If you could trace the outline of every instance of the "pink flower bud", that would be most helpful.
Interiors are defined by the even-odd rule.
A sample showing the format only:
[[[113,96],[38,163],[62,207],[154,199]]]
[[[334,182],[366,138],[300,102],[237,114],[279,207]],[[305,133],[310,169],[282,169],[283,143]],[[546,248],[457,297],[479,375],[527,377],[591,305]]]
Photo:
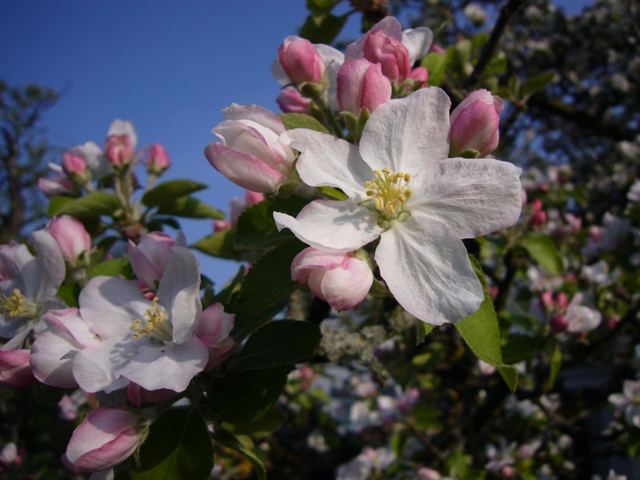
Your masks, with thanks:
[[[2,384],[18,388],[26,387],[31,384],[34,380],[30,363],[30,351],[19,349],[17,350],[0,350],[0,384]]]
[[[235,341],[230,335],[234,325],[235,317],[234,315],[226,313],[222,304],[218,303],[209,306],[202,312],[198,326],[196,330],[196,335],[201,342],[206,346],[209,352],[209,359],[205,369],[208,370],[216,367],[226,360],[233,351],[236,345]]]
[[[161,144],[156,143],[151,145],[148,149],[147,154],[146,165],[148,171],[156,174],[160,174],[170,166],[170,161],[168,156],[164,148]]]
[[[50,197],[73,193],[74,187],[73,182],[68,178],[58,176],[55,178],[38,178],[38,188],[42,191],[45,196]]]
[[[537,226],[542,225],[547,221],[548,217],[546,212],[544,211],[542,201],[539,199],[534,199],[531,204],[531,214],[529,220],[529,224],[533,226]]]
[[[359,115],[362,109],[366,108],[371,112],[381,104],[390,99],[392,91],[389,79],[383,75],[380,64],[374,64],[364,59],[346,60],[340,68],[337,78],[337,96],[341,110],[350,112]]]
[[[333,308],[339,311],[352,308],[359,304],[365,297],[369,291],[373,282],[373,274],[368,264],[364,261],[354,257],[352,253],[327,251],[308,247],[298,254],[294,259],[291,266],[292,278],[295,282],[308,285],[313,295],[327,302]]]
[[[115,167],[121,167],[130,163],[133,159],[134,147],[133,142],[130,136],[126,134],[118,135],[114,134],[107,137],[105,141],[105,152],[110,163]]]
[[[66,215],[54,218],[50,222],[48,228],[49,232],[56,241],[64,258],[69,262],[75,262],[84,252],[88,252],[92,247],[92,239],[82,223],[73,217]]]
[[[427,86],[429,76],[428,71],[425,67],[420,66],[413,69],[407,78],[419,84],[422,87]]]
[[[551,326],[555,331],[560,332],[565,331],[568,327],[569,323],[565,316],[563,315],[555,315],[551,320]]]
[[[82,176],[86,174],[87,170],[87,165],[85,159],[79,156],[66,152],[63,156],[62,167],[65,173],[70,176],[75,175]]]
[[[455,108],[451,115],[449,136],[452,153],[456,155],[471,149],[478,151],[481,156],[491,153],[497,148],[499,141],[499,129],[500,113],[503,109],[503,103],[500,98],[491,94],[488,90],[480,89],[471,93]]]
[[[548,290],[543,292],[540,296],[540,301],[544,308],[548,311],[552,310],[554,306],[554,302],[552,293]]]
[[[130,411],[107,408],[98,408],[90,413],[74,431],[67,446],[66,452],[62,459],[68,469],[76,473],[85,473],[108,469],[122,462],[134,452],[141,440],[141,431],[139,417]]]
[[[133,382],[129,382],[127,386],[127,398],[131,404],[140,407],[144,405],[159,404],[171,401],[177,396],[177,392],[166,389],[162,389],[150,391]]]
[[[129,241],[125,249],[126,253],[130,259],[132,267],[137,277],[146,284],[149,288],[154,289],[161,278],[169,258],[175,242],[170,236],[162,232],[153,232],[142,235],[137,246],[133,241]]]
[[[291,36],[286,38],[279,48],[278,53],[278,60],[292,83],[298,85],[305,82],[321,83],[325,68],[324,64],[314,45],[308,40],[295,36]]]
[[[560,310],[564,310],[568,307],[569,303],[569,301],[567,295],[563,292],[559,292],[556,296],[555,302],[558,309]]]
[[[309,113],[312,102],[309,98],[302,96],[296,88],[289,86],[283,89],[277,98],[276,101],[283,112],[288,113]]]
[[[230,223],[225,220],[214,220],[213,223],[213,229],[214,233],[218,233],[229,229],[232,227],[231,223]]]
[[[411,68],[409,53],[405,45],[399,40],[389,35],[382,30],[378,30],[367,33],[363,46],[363,57],[371,62],[380,64],[382,69],[382,73],[392,81],[401,82],[409,76]]]
[[[430,48],[429,52],[432,53],[446,53],[446,51],[443,47],[436,43],[433,43]]]

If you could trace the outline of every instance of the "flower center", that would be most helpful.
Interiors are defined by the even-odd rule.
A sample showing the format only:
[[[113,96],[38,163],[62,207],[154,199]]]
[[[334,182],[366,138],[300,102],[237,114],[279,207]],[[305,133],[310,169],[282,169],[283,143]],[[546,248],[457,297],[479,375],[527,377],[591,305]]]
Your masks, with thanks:
[[[411,195],[411,190],[407,185],[411,178],[410,174],[402,171],[397,172],[393,172],[387,168],[374,171],[375,179],[370,181],[365,182],[366,195],[371,199],[375,208],[385,219],[389,220],[397,218],[403,211],[403,207],[405,203]]]
[[[152,302],[151,307],[146,310],[143,315],[146,320],[138,319],[133,320],[131,327],[133,339],[138,339],[147,336],[163,342],[169,342],[172,338],[171,328],[164,308],[158,304],[157,298],[154,298]]]
[[[33,318],[33,317],[37,316],[38,308],[37,304],[31,300],[25,297],[19,289],[14,288],[10,295],[0,295],[0,312],[7,316],[12,318],[19,317]]]

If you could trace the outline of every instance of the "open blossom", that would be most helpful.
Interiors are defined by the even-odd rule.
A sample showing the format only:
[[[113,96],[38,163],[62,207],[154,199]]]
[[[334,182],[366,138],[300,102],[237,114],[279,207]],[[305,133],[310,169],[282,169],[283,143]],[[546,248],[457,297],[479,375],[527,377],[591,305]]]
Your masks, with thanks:
[[[226,120],[214,127],[212,131],[219,139],[220,143],[211,142],[205,149],[205,155],[213,167],[233,182],[251,191],[266,193],[275,192],[279,185],[287,181],[295,159],[293,152],[290,148],[279,140],[279,135],[285,131],[284,125],[276,114],[260,106],[233,104],[222,111]]]
[[[60,308],[63,304],[57,297],[58,289],[65,277],[65,266],[63,257],[57,244],[52,235],[43,229],[33,233],[33,241],[37,254],[33,256],[25,245],[14,243],[0,246],[0,338],[10,339],[1,349],[10,350],[21,347],[29,332],[34,329],[39,330],[45,326],[40,321],[43,314],[51,308]]]
[[[611,394],[609,397],[609,402],[624,412],[625,418],[628,423],[640,429],[640,380],[625,380],[622,393]]]
[[[195,335],[201,311],[199,295],[200,283],[200,271],[196,256],[186,247],[174,246],[159,284],[156,297],[150,301],[143,295],[135,282],[113,277],[98,276],[90,280],[81,292],[79,298],[79,309],[68,309],[49,312],[46,318],[51,328],[39,336],[33,344],[31,361],[36,378],[44,383],[56,386],[72,386],[76,383],[86,392],[109,391],[124,387],[129,380],[148,390],[168,389],[178,392],[185,390],[193,377],[205,368],[208,358],[207,348]]]
[[[91,237],[82,223],[73,217],[66,215],[53,218],[48,225],[48,230],[51,235],[56,241],[65,260],[70,262],[74,262],[83,254],[92,249],[92,242]]]
[[[150,232],[141,236],[138,245],[130,240],[125,248],[127,256],[129,257],[132,267],[137,277],[149,288],[155,289],[163,274],[170,257],[172,249],[175,244],[185,246],[184,236],[180,233],[176,242],[172,237],[165,233],[161,232]]]
[[[391,98],[392,88],[389,79],[382,74],[381,66],[364,59],[346,60],[339,70],[337,80],[337,94],[338,102],[342,111],[348,111],[358,116],[364,107],[370,112]]]
[[[500,113],[503,109],[503,101],[487,90],[481,89],[469,94],[454,110],[451,115],[450,139],[452,153],[456,155],[468,150],[475,150],[481,155],[486,155],[492,152],[497,148],[499,141],[499,129]]]
[[[369,266],[366,262],[355,257],[350,253],[321,250],[312,247],[308,247],[297,255],[294,259],[291,267],[292,279],[299,283],[306,283],[315,296],[327,302],[333,308],[339,311],[352,308],[361,302],[370,290],[373,280],[373,275]]]
[[[288,130],[286,136],[301,154],[296,165],[302,181],[311,186],[327,185],[339,188],[350,198],[342,201],[316,200],[308,204],[295,218],[280,212],[273,213],[279,229],[288,228],[302,241],[315,248],[343,252],[354,251],[380,238],[374,257],[381,275],[396,299],[407,311],[423,321],[433,324],[458,321],[475,312],[483,299],[483,289],[472,267],[461,239],[487,234],[508,227],[517,221],[521,208],[520,169],[511,164],[492,159],[448,159],[449,145],[448,141],[450,99],[440,88],[424,88],[403,99],[391,100],[374,111],[365,127],[358,147],[336,137],[305,129]]]
[[[401,24],[395,17],[387,16],[375,25],[362,37],[348,46],[345,53],[345,59],[351,59],[364,58],[373,63],[379,63],[385,76],[396,82],[401,82],[410,77],[412,65],[428,53],[432,43],[433,35],[430,29],[426,27],[403,30]]]
[[[583,300],[583,295],[578,292],[573,298],[567,309],[565,316],[568,331],[574,333],[586,333],[598,327],[601,322],[602,317],[599,311],[581,304]]]
[[[91,412],[87,416],[74,431],[68,444],[63,459],[64,464],[75,473],[88,473],[107,469],[121,463],[133,453],[142,440],[142,433],[141,422],[137,414],[129,411],[109,408],[99,408]]]

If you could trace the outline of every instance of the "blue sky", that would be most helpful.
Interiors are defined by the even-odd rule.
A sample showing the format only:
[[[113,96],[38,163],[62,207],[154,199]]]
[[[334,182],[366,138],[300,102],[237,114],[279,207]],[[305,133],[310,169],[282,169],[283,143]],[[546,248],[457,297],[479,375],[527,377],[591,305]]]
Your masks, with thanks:
[[[221,120],[220,110],[232,102],[260,104],[277,111],[275,100],[280,86],[271,78],[270,67],[280,42],[303,23],[306,13],[304,0],[194,0],[186,1],[152,0],[22,0],[3,2],[3,27],[0,31],[0,64],[4,68],[0,77],[14,86],[34,82],[64,91],[63,99],[43,118],[50,141],[59,147],[68,147],[92,140],[101,144],[112,119],[121,118],[133,121],[137,127],[140,144],[163,143],[174,164],[167,177],[188,177],[211,185],[200,197],[215,206],[227,210],[229,198],[242,192],[214,171],[203,157],[203,148],[212,138],[209,130]],[[203,258],[203,271],[219,285],[235,273],[237,267],[230,262]],[[183,222],[188,241],[194,241],[211,232],[211,222]],[[344,31],[344,37],[352,38],[358,34],[357,18],[353,17]],[[563,3],[571,11],[589,0],[571,0]]]

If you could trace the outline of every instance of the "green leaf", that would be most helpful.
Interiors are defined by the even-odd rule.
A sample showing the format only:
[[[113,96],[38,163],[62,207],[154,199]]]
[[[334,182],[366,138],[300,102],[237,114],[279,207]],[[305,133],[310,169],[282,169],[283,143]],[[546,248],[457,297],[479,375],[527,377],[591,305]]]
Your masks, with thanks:
[[[562,259],[553,241],[548,237],[538,234],[531,233],[522,238],[520,242],[521,246],[526,249],[531,258],[542,268],[552,275],[559,275],[563,269]]]
[[[502,348],[503,361],[508,364],[513,364],[530,358],[538,351],[536,339],[528,335],[520,334],[513,335],[510,335],[507,342]]]
[[[313,117],[309,115],[301,113],[281,113],[280,117],[284,124],[287,130],[290,130],[298,128],[304,128],[309,129],[323,133],[329,133],[326,127]]]
[[[214,435],[216,442],[226,447],[237,451],[246,456],[249,461],[252,465],[255,474],[258,480],[266,480],[267,472],[260,454],[247,442],[243,442],[237,437],[229,431],[218,428]]]
[[[209,433],[202,418],[194,408],[173,408],[162,413],[151,426],[149,434],[140,451],[140,467],[129,473],[132,480],[207,480],[213,466],[213,448]]]
[[[481,266],[475,257],[470,256],[471,263],[483,286],[484,292],[484,299],[477,311],[454,325],[472,352],[480,359],[497,367],[500,373],[510,389],[514,390],[517,384],[517,374],[514,368],[504,364],[500,347],[501,341],[498,318],[494,308],[492,300],[488,293],[483,271]]]
[[[295,364],[309,358],[318,346],[321,336],[320,330],[317,324],[309,322],[292,320],[276,320],[260,328],[251,335],[240,353],[231,364],[230,368],[237,371],[266,369],[278,366]]]
[[[522,97],[528,97],[545,89],[547,85],[554,81],[555,77],[555,73],[552,71],[547,71],[536,75],[528,79],[522,84],[521,88],[520,93]]]
[[[292,196],[285,199],[281,198],[269,199],[250,206],[244,210],[238,219],[233,242],[236,249],[249,249],[264,248],[279,244],[292,238],[292,234],[288,231],[278,232],[273,216],[276,211],[296,216],[308,201],[300,197]]]
[[[211,394],[208,413],[212,418],[235,424],[253,422],[264,416],[273,406],[280,396],[286,383],[288,373],[292,370],[292,366],[286,366],[262,370],[254,370],[237,373],[230,373],[211,387]]]
[[[184,196],[179,198],[170,200],[158,206],[158,213],[168,215],[173,215],[186,218],[203,218],[224,219],[224,213],[217,209],[208,205],[205,203],[194,197],[188,196]]]
[[[445,78],[447,63],[447,56],[444,52],[439,53],[433,52],[422,58],[421,65],[427,69],[429,74],[429,86],[440,86]]]
[[[553,388],[562,364],[562,351],[556,346],[553,351],[551,355],[550,362],[550,373],[546,383],[546,388],[549,389]]]
[[[47,212],[48,216],[52,217],[58,214],[57,212],[67,203],[73,201],[76,197],[62,196],[55,196],[49,199],[48,210]]]
[[[123,273],[129,265],[129,260],[125,257],[119,257],[106,260],[90,267],[87,271],[88,278],[91,278],[102,275],[111,276],[117,276]]]
[[[430,334],[434,327],[433,325],[420,321],[418,321],[416,325],[416,345],[419,345],[424,342],[426,337]]]
[[[191,245],[191,247],[203,253],[216,257],[228,259],[237,259],[238,255],[233,244],[233,232],[230,230],[224,230],[202,238]]]
[[[175,180],[170,180],[159,184],[144,194],[141,200],[144,205],[148,207],[158,206],[164,203],[170,202],[176,199],[192,193],[206,189],[208,185],[190,180],[180,179]]]
[[[308,39],[313,43],[321,43],[330,44],[338,35],[348,19],[347,14],[339,17],[331,14],[313,14],[308,16],[300,31],[300,36]]]
[[[236,424],[225,424],[225,427],[236,434],[245,435],[250,435],[256,437],[261,437],[269,435],[278,430],[286,420],[286,416],[282,411],[275,407],[273,407],[260,418],[252,422]]]
[[[240,291],[232,305],[229,306],[230,311],[236,315],[235,324],[232,334],[235,339],[241,339],[245,337],[252,331],[284,308],[290,295],[296,286],[291,277],[291,264],[294,257],[306,246],[297,240],[293,239],[269,251],[254,264],[245,278]]]
[[[68,199],[68,197],[56,197],[60,199],[50,203],[49,208],[49,215],[51,216],[67,214],[83,220],[86,219],[96,218],[102,215],[111,215],[121,206],[116,196],[110,193],[101,191],[97,191],[78,198]]]

